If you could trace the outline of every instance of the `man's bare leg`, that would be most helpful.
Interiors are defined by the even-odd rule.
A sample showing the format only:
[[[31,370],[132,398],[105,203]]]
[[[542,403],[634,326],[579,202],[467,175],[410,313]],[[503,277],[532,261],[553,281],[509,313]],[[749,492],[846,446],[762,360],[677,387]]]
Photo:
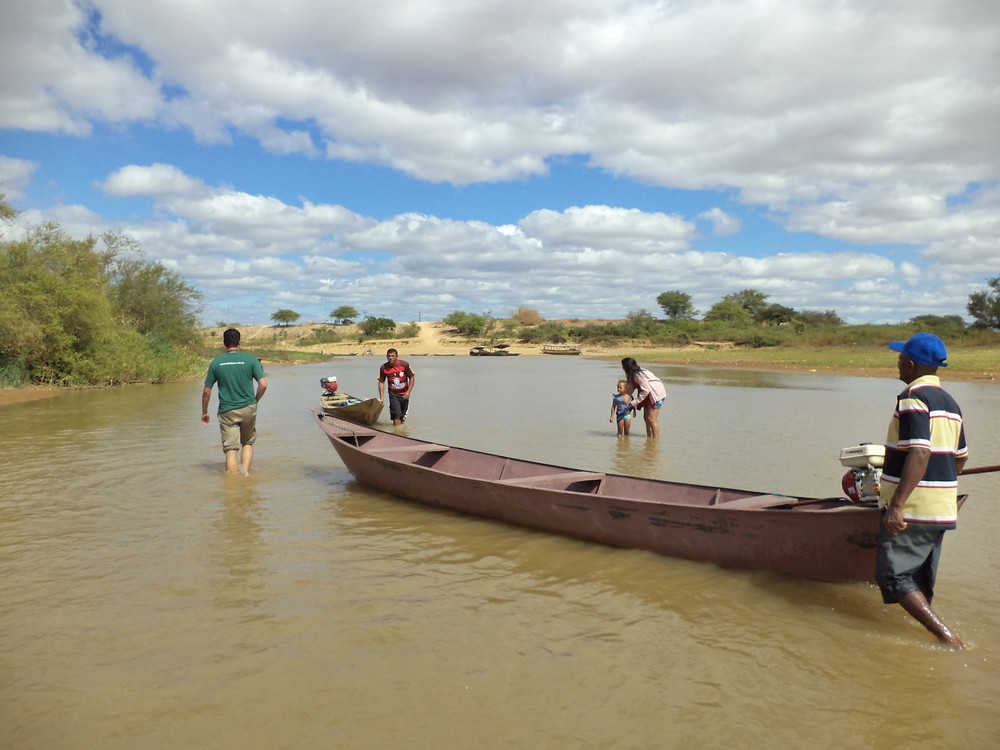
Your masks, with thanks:
[[[235,475],[239,472],[238,451],[234,450],[227,450],[225,453],[225,463],[226,473]]]
[[[253,461],[254,451],[253,445],[243,445],[241,453],[241,461],[240,470],[242,474],[249,475],[252,462]]]
[[[916,591],[905,595],[899,599],[900,605],[929,631],[941,642],[957,650],[963,650],[967,648],[966,644],[954,635],[933,609],[922,592]]]

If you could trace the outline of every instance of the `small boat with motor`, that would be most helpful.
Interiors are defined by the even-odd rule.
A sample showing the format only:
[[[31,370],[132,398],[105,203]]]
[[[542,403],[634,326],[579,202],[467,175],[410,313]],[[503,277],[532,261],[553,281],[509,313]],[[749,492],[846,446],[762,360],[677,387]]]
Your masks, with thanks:
[[[376,398],[361,399],[339,391],[336,376],[322,377],[320,381],[323,390],[321,397],[322,413],[362,425],[372,425],[376,423],[383,408],[383,402]]]

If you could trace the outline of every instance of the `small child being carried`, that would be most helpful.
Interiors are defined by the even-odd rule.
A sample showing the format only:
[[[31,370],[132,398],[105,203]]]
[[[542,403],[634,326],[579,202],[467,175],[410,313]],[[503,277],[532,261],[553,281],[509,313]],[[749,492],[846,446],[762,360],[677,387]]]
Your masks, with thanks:
[[[612,398],[611,415],[608,422],[617,421],[617,434],[619,437],[629,435],[632,415],[635,413],[635,408],[631,403],[632,399],[628,389],[628,382],[625,380],[619,380],[617,386],[617,391]]]

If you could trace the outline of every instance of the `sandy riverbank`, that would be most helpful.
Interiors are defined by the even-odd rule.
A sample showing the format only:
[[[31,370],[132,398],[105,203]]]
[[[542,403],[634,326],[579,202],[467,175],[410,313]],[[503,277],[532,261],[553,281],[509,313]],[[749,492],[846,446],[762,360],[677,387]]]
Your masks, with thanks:
[[[339,356],[373,356],[383,358],[388,347],[397,349],[401,357],[467,355],[474,345],[508,344],[512,353],[525,356],[554,356],[543,353],[543,344],[522,344],[515,339],[499,337],[488,341],[471,339],[458,335],[440,322],[422,322],[416,324],[421,332],[414,338],[390,338],[370,340],[359,343],[353,333],[353,326],[335,330],[342,330],[345,341],[304,346],[296,342],[319,326],[312,324],[285,327],[263,326],[248,326],[241,329],[244,349],[292,349]],[[638,352],[653,352],[656,348],[640,342],[610,348],[584,344],[581,351],[584,356],[613,359],[628,356],[640,358]],[[733,345],[713,343],[704,345],[694,345],[673,350],[680,354],[687,352],[695,353],[705,351],[707,347],[717,351],[734,350]],[[221,342],[221,328],[208,341]]]
[[[480,342],[473,342],[450,331],[444,324],[437,322],[423,322],[415,324],[419,327],[419,336],[412,338],[391,338],[357,341],[356,326],[332,327],[346,340],[335,343],[327,343],[304,346],[296,343],[317,328],[331,330],[331,326],[311,324],[284,327],[264,326],[249,326],[241,328],[243,347],[247,349],[260,348],[293,349],[342,356],[356,355],[361,356],[368,354],[382,358],[388,348],[396,348],[401,357],[426,355],[430,356],[467,355],[470,349]],[[511,345],[511,350],[523,355],[542,354],[542,345],[522,345],[513,340],[498,339],[495,343],[506,343]],[[217,342],[221,342],[221,328],[214,337]]]
[[[291,348],[334,356],[369,356],[382,359],[388,348],[396,348],[401,358],[425,356],[468,356],[469,349],[478,344],[510,344],[510,351],[521,356],[554,356],[543,353],[543,344],[525,344],[512,339],[499,338],[490,342],[469,339],[456,334],[441,322],[421,322],[419,336],[407,339],[377,339],[359,343],[353,335],[353,327],[337,328],[346,340],[342,342],[302,346],[296,342],[319,326],[312,324],[285,327],[263,326],[250,326],[242,328],[244,347],[248,349],[278,349]],[[787,359],[770,363],[761,354],[764,350],[741,349],[727,343],[709,342],[667,349],[644,342],[629,342],[613,347],[603,347],[588,344],[581,346],[583,357],[613,360],[634,356],[642,365],[669,364],[703,367],[736,368],[764,371],[788,371],[813,372],[822,375],[850,375],[895,378],[894,355],[887,352],[885,368],[819,365],[807,362],[795,363],[795,352],[789,351]],[[964,373],[954,379],[981,379],[979,374]],[[218,329],[210,341],[221,342],[222,329]]]

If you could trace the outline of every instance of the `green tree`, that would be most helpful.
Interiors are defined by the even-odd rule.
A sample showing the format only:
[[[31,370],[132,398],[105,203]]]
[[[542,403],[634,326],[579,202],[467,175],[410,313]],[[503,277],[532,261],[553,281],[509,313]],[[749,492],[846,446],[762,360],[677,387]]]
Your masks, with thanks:
[[[0,379],[9,383],[27,382],[75,385],[99,385],[128,382],[157,382],[185,374],[193,360],[191,354],[172,345],[154,328],[140,332],[133,316],[123,314],[119,306],[116,247],[98,252],[96,239],[72,240],[55,222],[32,227],[24,241],[0,241],[0,362]],[[179,339],[193,339],[193,332],[177,334]]]
[[[6,359],[16,358],[23,362],[32,379],[42,382],[86,381],[85,377],[77,377],[91,350],[108,338],[113,326],[112,310],[107,298],[102,258],[94,251],[95,240],[73,241],[56,224],[48,223],[33,229],[24,241],[4,243],[0,264],[0,288],[4,288],[3,301],[0,305],[0,351]]]
[[[126,252],[135,255],[143,255],[142,250],[132,238],[106,232],[103,238],[107,251],[105,255],[110,283],[109,297],[117,313],[132,327],[142,334],[161,338],[171,344],[185,346],[197,340],[197,315],[203,295],[179,276],[158,263],[151,263],[136,257],[123,257]]]
[[[289,309],[280,309],[270,316],[272,321],[282,326],[287,326],[296,321],[301,317],[300,314]]]
[[[568,339],[568,329],[564,323],[557,321],[547,321],[537,326],[529,327],[522,329],[519,340],[523,343],[565,343]]]
[[[640,309],[627,312],[625,325],[622,330],[631,338],[649,338],[655,335],[655,332],[658,325],[653,315],[645,309]]]
[[[484,315],[479,315],[456,310],[444,318],[442,322],[453,328],[460,333],[473,336],[477,336],[489,332],[493,325],[494,321],[489,312]]]
[[[967,310],[974,320],[973,327],[996,330],[1000,330],[1000,276],[989,279],[988,283],[989,289],[972,293],[968,299]]]
[[[362,334],[366,336],[383,336],[395,333],[396,323],[392,319],[380,317],[367,316],[359,325],[359,329]]]
[[[756,290],[748,288],[736,293],[725,296],[722,300],[737,303],[746,310],[755,322],[761,322],[764,312],[767,308],[766,302],[768,295]]]
[[[840,326],[844,324],[843,321],[835,311],[831,310],[825,311],[804,311],[798,312],[796,316],[799,322],[804,325],[819,326]]]
[[[705,322],[714,321],[721,321],[736,326],[750,325],[754,320],[750,312],[738,301],[732,298],[734,295],[729,295],[713,305],[709,310],[704,317]]]
[[[342,324],[348,324],[358,317],[359,313],[354,307],[343,305],[337,308],[330,313],[329,316]]]
[[[673,290],[666,291],[657,296],[656,300],[667,318],[681,320],[688,320],[694,318],[696,312],[693,306],[691,295],[682,291]]]
[[[655,319],[651,313],[643,307],[642,309],[632,310],[627,313],[626,319],[630,321],[638,321],[644,324],[650,323],[654,323]]]
[[[17,212],[6,200],[6,194],[0,192],[0,221],[8,222],[13,220],[16,216]]]
[[[442,322],[459,332],[463,331],[465,322],[470,314],[463,311],[455,310],[443,318]]]
[[[769,326],[786,324],[792,321],[796,314],[794,309],[775,303],[764,307],[758,314],[757,321]]]

